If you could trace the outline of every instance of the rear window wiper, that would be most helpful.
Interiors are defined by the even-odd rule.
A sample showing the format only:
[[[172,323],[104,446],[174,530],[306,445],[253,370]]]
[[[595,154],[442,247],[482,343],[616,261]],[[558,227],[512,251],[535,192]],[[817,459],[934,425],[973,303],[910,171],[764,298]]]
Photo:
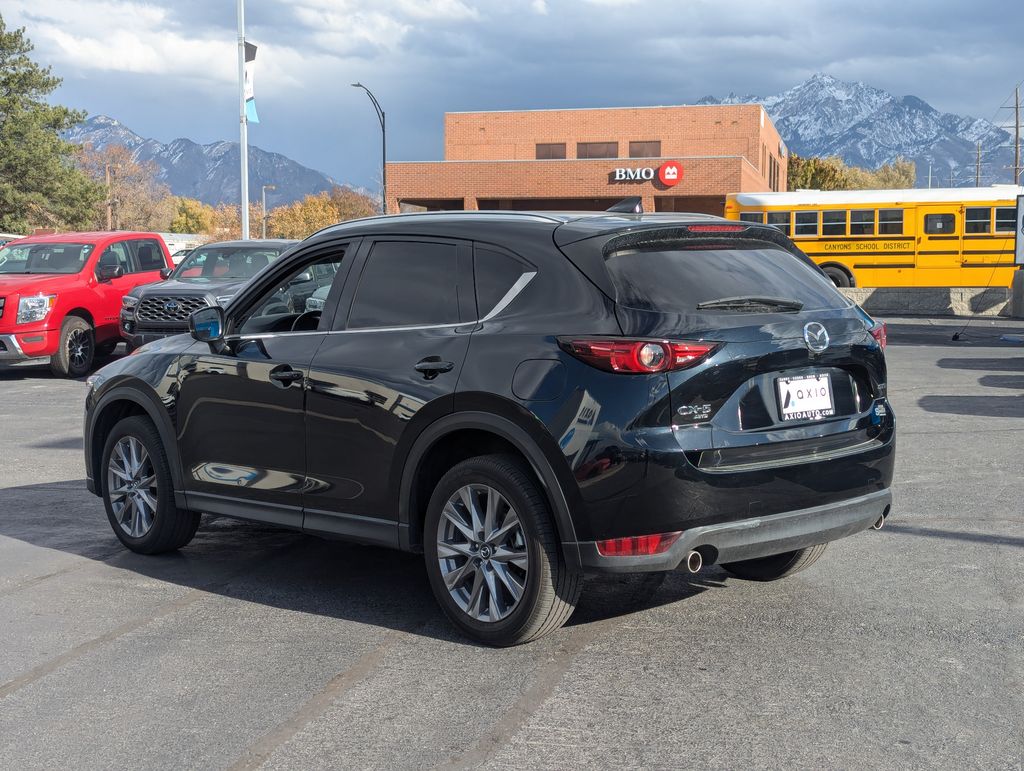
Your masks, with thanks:
[[[787,312],[795,312],[803,309],[803,303],[792,299],[773,297],[742,296],[738,297],[727,297],[698,303],[696,307],[699,310],[709,310],[713,309],[745,311],[754,312],[765,309]]]

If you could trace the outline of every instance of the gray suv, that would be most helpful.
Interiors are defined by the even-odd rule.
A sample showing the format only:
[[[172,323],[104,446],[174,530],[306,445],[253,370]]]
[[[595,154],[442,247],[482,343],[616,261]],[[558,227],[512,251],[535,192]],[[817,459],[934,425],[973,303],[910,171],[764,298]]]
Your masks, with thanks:
[[[172,271],[168,272],[164,281],[137,287],[123,297],[120,315],[120,331],[130,350],[149,342],[188,331],[188,318],[194,310],[213,305],[226,306],[233,297],[251,278],[298,242],[280,239],[215,242],[196,248]],[[286,307],[290,301],[304,309],[305,300],[319,287],[311,280],[308,287],[295,286],[295,297],[281,298]]]

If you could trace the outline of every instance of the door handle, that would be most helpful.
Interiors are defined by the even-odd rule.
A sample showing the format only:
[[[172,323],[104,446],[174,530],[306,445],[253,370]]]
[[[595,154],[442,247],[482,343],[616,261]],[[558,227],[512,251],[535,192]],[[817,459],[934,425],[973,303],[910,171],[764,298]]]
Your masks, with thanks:
[[[414,366],[415,370],[423,374],[426,379],[431,379],[442,373],[450,372],[454,367],[455,363],[448,361],[444,361],[438,356],[431,356],[423,359]]]
[[[302,372],[294,370],[290,367],[286,365],[285,366],[273,369],[269,375],[269,379],[282,387],[287,387],[294,383],[302,381],[305,378]]]

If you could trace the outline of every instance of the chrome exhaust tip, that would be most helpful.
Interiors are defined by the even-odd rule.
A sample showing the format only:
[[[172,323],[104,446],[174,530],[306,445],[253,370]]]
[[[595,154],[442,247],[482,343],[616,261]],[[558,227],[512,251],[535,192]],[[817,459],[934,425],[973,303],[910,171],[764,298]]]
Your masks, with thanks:
[[[693,574],[697,573],[701,570],[703,563],[703,559],[699,551],[693,550],[692,549],[688,554],[686,560],[686,566],[688,571]]]
[[[883,527],[886,519],[885,515],[881,515],[871,526],[873,530],[881,530]]]

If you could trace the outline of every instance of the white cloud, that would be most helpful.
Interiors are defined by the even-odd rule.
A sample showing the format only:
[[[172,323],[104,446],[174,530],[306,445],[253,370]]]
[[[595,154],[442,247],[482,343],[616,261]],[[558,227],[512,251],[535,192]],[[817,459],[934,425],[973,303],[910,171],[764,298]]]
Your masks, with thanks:
[[[532,10],[536,13],[542,15],[547,15],[549,11],[548,6],[546,0],[532,0],[531,5]]]

